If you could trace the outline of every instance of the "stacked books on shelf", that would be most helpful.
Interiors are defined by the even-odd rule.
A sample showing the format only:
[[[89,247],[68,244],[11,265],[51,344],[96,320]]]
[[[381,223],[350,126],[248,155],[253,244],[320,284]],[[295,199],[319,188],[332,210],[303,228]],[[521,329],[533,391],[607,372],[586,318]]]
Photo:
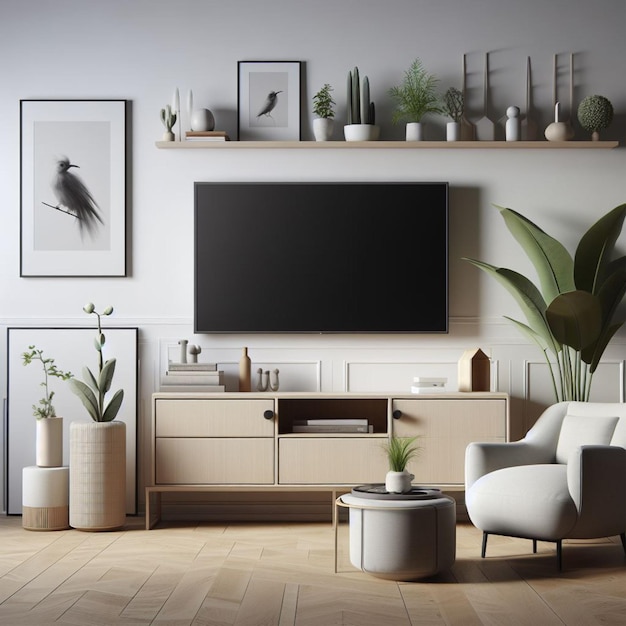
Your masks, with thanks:
[[[415,394],[428,394],[442,392],[446,391],[447,378],[423,377],[414,377],[411,392]]]
[[[369,424],[368,419],[305,419],[303,420],[294,420],[293,425],[293,433],[373,433],[373,426]]]
[[[185,137],[187,141],[230,141],[228,134],[224,131],[186,131]]]
[[[177,363],[169,362],[162,386],[162,391],[182,391],[221,392],[225,391],[224,380],[224,372],[217,369],[217,365],[212,363]]]

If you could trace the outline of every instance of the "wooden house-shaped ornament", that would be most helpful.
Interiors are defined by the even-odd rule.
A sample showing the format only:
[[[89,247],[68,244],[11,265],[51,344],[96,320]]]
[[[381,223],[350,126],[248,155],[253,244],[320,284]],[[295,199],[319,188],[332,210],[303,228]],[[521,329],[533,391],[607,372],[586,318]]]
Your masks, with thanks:
[[[458,362],[458,379],[459,391],[467,392],[474,391],[479,391],[486,392],[490,391],[490,359],[480,348],[473,348],[465,351]]]

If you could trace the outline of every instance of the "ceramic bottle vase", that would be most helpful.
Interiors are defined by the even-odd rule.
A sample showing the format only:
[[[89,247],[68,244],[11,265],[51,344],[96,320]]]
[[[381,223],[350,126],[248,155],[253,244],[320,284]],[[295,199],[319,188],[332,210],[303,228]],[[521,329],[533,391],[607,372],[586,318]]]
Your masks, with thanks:
[[[239,363],[239,392],[251,392],[251,360],[249,356],[247,347],[243,348],[241,359]]]

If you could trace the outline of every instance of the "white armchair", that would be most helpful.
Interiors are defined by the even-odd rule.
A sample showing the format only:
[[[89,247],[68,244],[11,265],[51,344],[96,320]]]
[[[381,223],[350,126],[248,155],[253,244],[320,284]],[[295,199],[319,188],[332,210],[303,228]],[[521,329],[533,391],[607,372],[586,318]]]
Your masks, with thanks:
[[[626,403],[598,403],[562,402],[548,408],[521,441],[508,443],[472,443],[466,448],[465,469],[466,505],[471,522],[483,532],[481,557],[485,557],[488,535],[493,534],[532,539],[535,553],[537,540],[556,542],[559,570],[562,565],[562,540],[570,538],[582,539],[620,535],[623,547],[626,553]]]

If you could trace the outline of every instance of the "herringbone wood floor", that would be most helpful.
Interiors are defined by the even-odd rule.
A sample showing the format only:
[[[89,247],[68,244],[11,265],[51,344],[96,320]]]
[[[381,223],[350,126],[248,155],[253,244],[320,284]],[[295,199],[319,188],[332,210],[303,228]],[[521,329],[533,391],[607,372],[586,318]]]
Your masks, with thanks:
[[[143,518],[129,518],[125,531],[106,533],[88,533],[72,530],[57,532],[30,532],[22,529],[20,517],[0,517],[0,624],[8,626],[57,624],[83,626],[102,625],[158,625],[317,626],[352,625],[382,626],[436,624],[519,626],[626,624],[626,563],[619,538],[585,542],[565,542],[563,573],[556,570],[553,545],[540,543],[538,555],[531,555],[531,542],[490,536],[487,560],[479,557],[481,534],[468,523],[457,525],[457,561],[451,570],[423,582],[399,583],[377,579],[352,568],[347,553],[348,526],[341,523],[339,534],[339,574],[334,573],[334,536],[331,524],[226,524],[208,523],[166,524],[145,532]]]

